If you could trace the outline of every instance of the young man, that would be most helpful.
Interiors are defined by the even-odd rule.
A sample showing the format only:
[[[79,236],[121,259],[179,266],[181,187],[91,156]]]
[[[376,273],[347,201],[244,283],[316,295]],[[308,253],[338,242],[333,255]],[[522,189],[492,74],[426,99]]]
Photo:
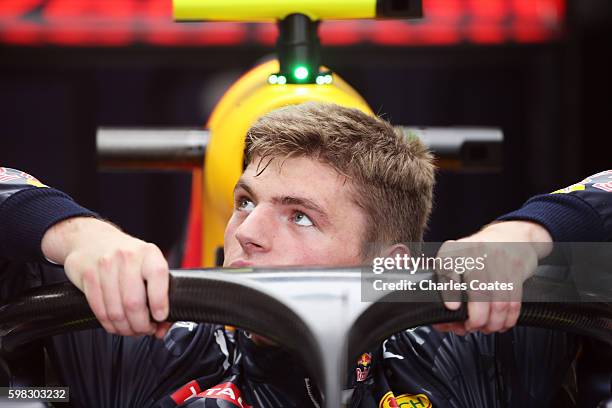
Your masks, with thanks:
[[[409,140],[396,133],[387,123],[354,110],[331,105],[307,104],[280,109],[263,117],[249,130],[245,157],[246,169],[235,189],[235,207],[225,234],[225,266],[340,265],[361,264],[376,255],[407,251],[406,242],[420,242],[431,206],[434,171],[429,154],[417,140]],[[71,397],[77,406],[243,406],[280,407],[321,405],[320,396],[298,363],[279,348],[266,346],[264,338],[207,324],[177,323],[161,341],[151,337],[118,337],[99,330],[54,337],[48,345],[64,384],[71,386]],[[498,337],[474,333],[462,338],[425,327],[397,334],[372,351],[357,367],[368,374],[350,378],[350,407],[392,407],[406,402],[416,406],[495,406],[503,402],[530,404],[549,403],[575,353],[573,338],[544,330],[533,333],[519,328]],[[68,278],[83,291],[106,332],[125,335],[156,333],[159,338],[168,330],[168,324],[150,321],[146,301],[157,322],[167,317],[167,265],[157,248],[122,233],[113,226],[98,220],[57,191],[26,187],[26,176],[8,172],[19,178],[4,183],[0,195],[0,220],[6,228],[0,234],[0,256],[14,260],[4,266],[2,279],[20,280],[16,260],[49,261],[64,265]],[[470,320],[463,326],[447,326],[455,331],[472,330],[499,331],[513,326],[518,316],[517,304],[506,302],[496,306],[470,303]],[[502,236],[505,241],[551,241],[550,230],[530,221],[515,221],[492,225],[479,233],[486,238]],[[531,351],[546,356],[536,364],[513,358],[526,353],[525,335]],[[28,265],[30,276],[45,275],[48,267]],[[498,357],[499,344],[509,344]],[[23,231],[24,219],[32,228]]]

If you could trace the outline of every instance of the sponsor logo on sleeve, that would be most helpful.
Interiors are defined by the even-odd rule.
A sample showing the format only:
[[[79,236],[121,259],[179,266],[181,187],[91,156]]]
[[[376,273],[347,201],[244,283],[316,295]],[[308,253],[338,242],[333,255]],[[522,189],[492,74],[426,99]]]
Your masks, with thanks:
[[[612,181],[607,181],[608,179],[612,179],[612,170],[607,170],[588,177],[580,182],[565,188],[557,190],[550,194],[565,194],[570,193],[576,191],[582,191],[586,190],[586,185],[588,184],[597,189],[608,192],[612,192]]]
[[[593,187],[608,192],[612,192],[612,181],[608,181],[610,182],[602,183],[597,183],[593,184]]]
[[[390,390],[384,395],[379,404],[379,408],[429,408],[433,407],[426,395],[422,394],[413,395],[409,394],[403,394],[396,397]]]
[[[34,177],[24,172],[19,171],[11,168],[0,167],[0,183],[11,184],[26,184],[34,186],[43,188],[47,186],[42,183]]]
[[[580,184],[575,184],[565,188],[554,191],[550,194],[565,194],[570,193],[576,191],[583,191],[585,190],[585,186],[586,185],[578,183]]]
[[[15,174],[13,170],[8,168],[0,167],[0,183],[7,183],[20,178],[19,177],[19,176]]]
[[[590,176],[581,181],[582,184],[593,183],[594,181],[598,181],[606,179],[612,178],[612,170],[607,170]]]

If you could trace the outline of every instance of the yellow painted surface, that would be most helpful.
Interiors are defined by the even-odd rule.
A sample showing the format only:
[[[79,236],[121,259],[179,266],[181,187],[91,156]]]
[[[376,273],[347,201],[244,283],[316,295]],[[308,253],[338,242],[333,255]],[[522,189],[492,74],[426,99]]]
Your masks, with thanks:
[[[289,14],[299,13],[309,16],[311,20],[332,19],[357,19],[376,18],[376,0],[230,0],[173,0],[173,10],[175,21],[272,21],[285,18]]]

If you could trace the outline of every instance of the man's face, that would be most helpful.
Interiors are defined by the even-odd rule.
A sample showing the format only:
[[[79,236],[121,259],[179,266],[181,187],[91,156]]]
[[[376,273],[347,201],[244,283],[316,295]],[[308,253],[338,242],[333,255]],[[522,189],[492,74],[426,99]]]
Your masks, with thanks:
[[[283,159],[274,159],[261,174],[256,175],[259,158],[255,157],[245,170],[234,191],[234,210],[225,232],[225,267],[258,266],[325,266],[354,265],[362,263],[361,249],[366,228],[366,218],[363,210],[353,202],[350,181],[330,167],[315,160],[302,157]],[[260,169],[266,165],[267,160],[261,163]]]

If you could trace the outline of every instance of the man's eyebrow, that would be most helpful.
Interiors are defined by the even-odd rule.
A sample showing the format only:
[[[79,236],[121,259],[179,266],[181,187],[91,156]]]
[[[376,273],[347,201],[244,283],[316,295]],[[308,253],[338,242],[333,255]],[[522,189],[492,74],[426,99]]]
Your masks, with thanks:
[[[274,201],[281,203],[283,205],[299,205],[317,212],[320,213],[323,217],[327,218],[327,212],[318,204],[310,199],[290,196],[286,196],[274,199]]]
[[[234,188],[234,192],[235,194],[236,190],[241,189],[245,190],[248,194],[254,197],[256,196],[251,188],[247,182],[246,182],[241,178],[236,184]]]

